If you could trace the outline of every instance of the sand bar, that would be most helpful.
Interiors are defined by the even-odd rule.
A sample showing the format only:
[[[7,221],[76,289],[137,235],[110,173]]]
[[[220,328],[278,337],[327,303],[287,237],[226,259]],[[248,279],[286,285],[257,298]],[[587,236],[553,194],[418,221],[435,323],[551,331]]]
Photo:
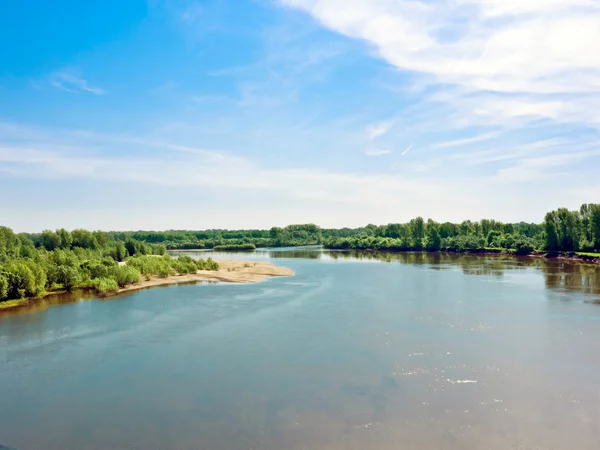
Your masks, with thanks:
[[[250,283],[259,282],[271,277],[288,276],[293,276],[295,273],[290,269],[285,267],[277,266],[269,262],[261,261],[227,260],[218,260],[220,268],[216,271],[199,271],[195,274],[190,274],[173,276],[166,278],[153,277],[135,284],[127,286],[119,290],[116,294],[158,286],[206,281],[215,282]]]

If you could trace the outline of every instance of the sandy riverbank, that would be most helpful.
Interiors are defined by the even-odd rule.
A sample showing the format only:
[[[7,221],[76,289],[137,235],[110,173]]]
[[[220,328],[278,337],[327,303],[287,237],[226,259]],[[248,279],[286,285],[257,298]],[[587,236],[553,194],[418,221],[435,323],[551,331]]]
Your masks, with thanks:
[[[195,274],[178,275],[165,278],[153,277],[135,284],[127,286],[114,293],[104,296],[97,295],[88,290],[81,290],[70,293],[63,291],[46,292],[42,297],[7,301],[0,303],[0,313],[23,309],[42,309],[52,304],[63,302],[62,297],[66,297],[64,301],[72,301],[81,295],[87,298],[104,298],[154,287],[207,281],[207,282],[251,283],[259,282],[271,277],[286,276],[291,276],[295,274],[291,269],[275,265],[269,262],[259,261],[227,260],[218,260],[220,268],[216,271],[199,271]]]
[[[119,290],[116,294],[138,290],[157,286],[206,281],[240,283],[252,283],[259,282],[271,277],[286,276],[291,276],[295,273],[290,269],[285,267],[277,266],[269,262],[259,261],[227,260],[218,260],[220,268],[216,271],[199,271],[195,274],[190,274],[173,276],[166,278],[152,277],[137,284],[131,285]]]

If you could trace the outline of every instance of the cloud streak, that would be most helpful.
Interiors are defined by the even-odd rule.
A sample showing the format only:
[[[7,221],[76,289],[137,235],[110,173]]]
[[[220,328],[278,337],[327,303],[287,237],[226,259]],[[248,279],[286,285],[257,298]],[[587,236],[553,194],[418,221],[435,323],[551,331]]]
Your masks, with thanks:
[[[88,81],[76,75],[72,72],[67,70],[63,70],[52,73],[47,80],[49,84],[54,87],[72,93],[79,93],[84,92],[96,95],[102,95],[107,94],[105,90],[98,87],[90,86]]]

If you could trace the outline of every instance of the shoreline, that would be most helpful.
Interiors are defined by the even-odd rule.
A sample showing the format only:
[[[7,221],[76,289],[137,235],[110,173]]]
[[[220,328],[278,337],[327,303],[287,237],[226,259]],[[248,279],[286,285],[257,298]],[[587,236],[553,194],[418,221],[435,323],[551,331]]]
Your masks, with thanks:
[[[414,250],[398,251],[381,249],[330,249],[324,248],[324,250],[332,252],[352,252],[400,254],[411,253],[421,253],[434,254],[439,253],[457,255],[495,256],[505,256],[517,258],[527,257],[536,258],[542,258],[548,260],[554,260],[567,261],[575,263],[588,264],[600,264],[600,256],[582,255],[575,252],[571,253],[550,252],[539,252],[535,251],[530,253],[521,254],[514,252],[507,251],[504,249],[478,249],[462,251],[448,250],[431,251],[421,250]]]
[[[194,274],[177,275],[164,278],[153,276],[148,279],[135,284],[124,287],[118,291],[101,297],[103,298],[115,296],[121,294],[154,287],[197,282],[222,282],[244,284],[255,283],[260,282],[272,277],[292,276],[296,274],[291,269],[284,267],[275,265],[270,262],[260,261],[226,260],[218,260],[220,268],[216,271],[210,271],[202,270]]]
[[[54,297],[59,298],[79,292],[83,298],[104,299],[155,287],[203,282],[220,282],[246,284],[260,282],[272,277],[283,277],[296,275],[290,268],[275,265],[270,262],[260,261],[226,260],[219,260],[219,270],[215,271],[200,270],[195,274],[176,275],[165,278],[153,276],[138,283],[126,286],[117,291],[103,295],[97,293],[93,290],[88,288],[71,293],[64,290],[47,292],[41,297],[12,300],[0,303],[0,313],[31,307],[46,302]]]

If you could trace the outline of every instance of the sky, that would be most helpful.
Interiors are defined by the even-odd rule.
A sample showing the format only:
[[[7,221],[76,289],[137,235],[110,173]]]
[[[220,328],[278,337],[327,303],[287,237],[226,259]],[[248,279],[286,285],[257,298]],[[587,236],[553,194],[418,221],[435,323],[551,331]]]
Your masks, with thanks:
[[[541,222],[546,211],[600,200],[600,0],[85,0],[5,0],[0,3],[0,224],[28,232],[65,227],[112,230],[239,228],[267,228],[295,223],[315,223],[326,228],[407,221],[416,216],[442,221],[494,219]]]

